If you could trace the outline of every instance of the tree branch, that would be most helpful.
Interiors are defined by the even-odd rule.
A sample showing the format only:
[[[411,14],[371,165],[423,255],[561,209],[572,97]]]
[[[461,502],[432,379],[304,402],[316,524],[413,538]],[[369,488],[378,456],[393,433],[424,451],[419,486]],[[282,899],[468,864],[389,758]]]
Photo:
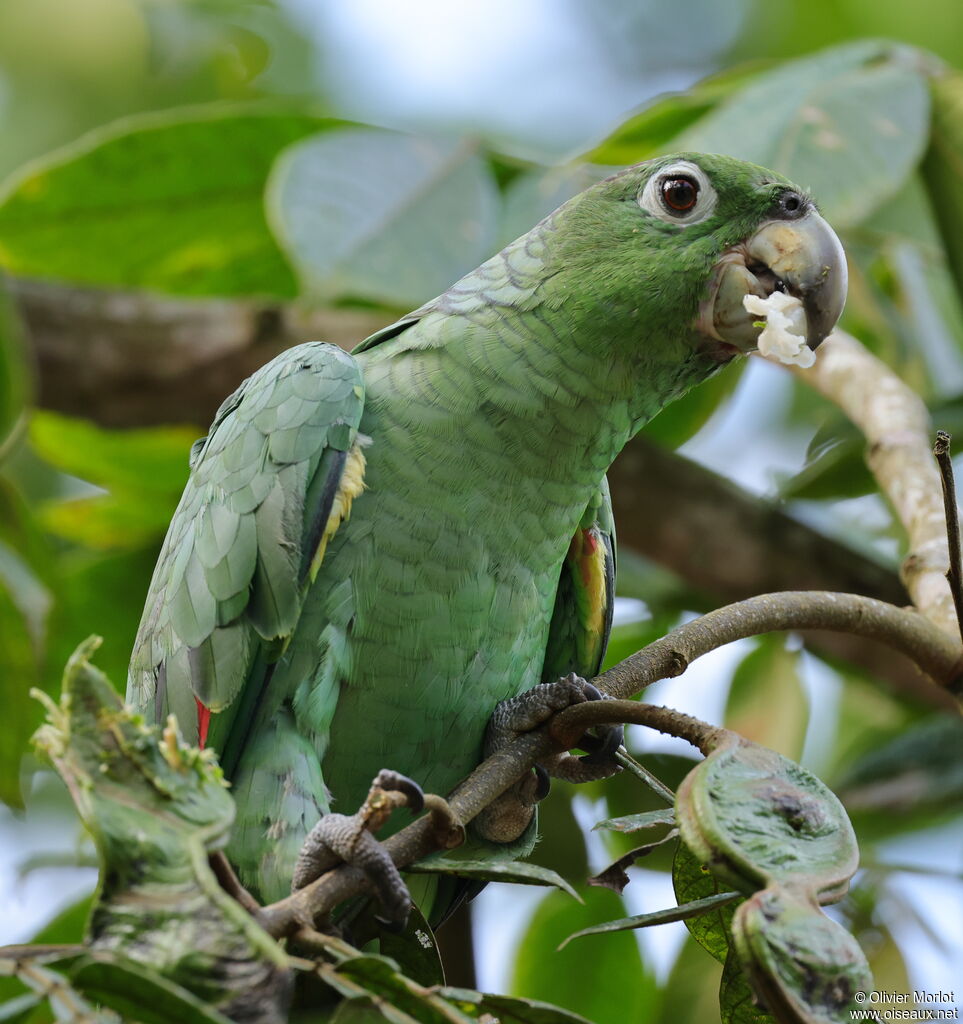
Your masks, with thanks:
[[[962,694],[963,649],[920,614],[855,595],[815,592],[788,592],[758,597],[726,607],[685,624],[593,680],[599,689],[624,700],[659,679],[680,675],[694,658],[734,640],[773,631],[792,629],[823,629],[845,631],[883,642],[913,659],[938,685],[955,694]],[[561,712],[547,728],[522,736],[481,764],[449,797],[450,810],[464,825],[527,772],[536,761],[568,747],[588,723],[636,721],[690,740],[705,750],[718,730],[669,709],[618,700],[587,702]],[[259,923],[275,938],[288,936],[302,926],[311,927],[339,903],[366,888],[363,874],[357,869],[343,864],[290,896],[260,911]],[[436,850],[432,822],[425,816],[387,839],[384,845],[397,866],[404,867]],[[565,734],[561,746],[552,735]]]
[[[929,415],[921,399],[899,377],[852,336],[837,330],[822,344],[814,366],[808,369],[792,368],[795,374],[839,406],[867,438],[866,460],[883,493],[887,496],[906,532],[909,548],[900,573],[916,607],[947,634],[957,637],[960,631],[945,574],[949,559],[939,476],[931,454]]]

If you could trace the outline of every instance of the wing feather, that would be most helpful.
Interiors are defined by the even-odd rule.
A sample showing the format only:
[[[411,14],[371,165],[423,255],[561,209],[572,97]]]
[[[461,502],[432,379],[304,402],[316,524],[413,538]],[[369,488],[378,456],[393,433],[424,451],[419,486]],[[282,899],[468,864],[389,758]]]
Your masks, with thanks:
[[[356,444],[365,395],[360,369],[352,356],[332,345],[309,343],[287,351],[260,369],[220,406],[208,435],[191,448],[191,475],[160,554],[133,652],[128,683],[128,700],[159,722],[174,710],[188,737],[197,726],[197,702],[214,713],[227,708],[247,684],[262,687],[265,664],[278,655],[298,624],[310,567],[323,537],[329,537],[343,517],[332,517],[349,453]]]
[[[572,671],[587,678],[598,674],[611,632],[614,605],[615,549],[614,524],[607,481],[603,477],[598,491],[588,505],[563,562],[549,634],[542,676],[542,681],[552,681]]]

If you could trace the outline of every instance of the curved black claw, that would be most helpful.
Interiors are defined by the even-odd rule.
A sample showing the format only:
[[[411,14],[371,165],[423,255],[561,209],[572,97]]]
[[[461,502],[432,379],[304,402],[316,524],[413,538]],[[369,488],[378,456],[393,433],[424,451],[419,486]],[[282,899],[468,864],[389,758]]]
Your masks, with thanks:
[[[540,802],[548,796],[551,790],[551,778],[547,770],[540,764],[536,763],[534,766],[534,771],[536,779],[536,784],[533,796],[536,802]]]
[[[614,756],[624,742],[624,726],[620,725],[597,726],[594,730],[597,735],[586,733],[579,741],[578,745],[590,752],[579,758],[583,763],[590,764],[612,763]]]
[[[584,733],[577,745],[590,752],[578,759],[583,763],[590,765],[613,764],[615,754],[624,742],[624,727],[619,724],[615,725],[596,726],[591,732]],[[583,680],[582,692],[588,701],[611,699],[591,683]]]
[[[372,786],[387,791],[399,792],[405,795],[407,805],[413,814],[419,814],[424,809],[425,803],[424,791],[414,780],[398,772],[388,769],[381,769],[373,781]]]

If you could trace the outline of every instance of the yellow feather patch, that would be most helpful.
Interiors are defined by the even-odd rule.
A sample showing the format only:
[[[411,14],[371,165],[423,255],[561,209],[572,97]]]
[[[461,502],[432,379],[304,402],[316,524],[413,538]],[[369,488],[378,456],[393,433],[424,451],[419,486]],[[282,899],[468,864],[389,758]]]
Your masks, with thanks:
[[[365,490],[364,477],[366,462],[362,448],[363,441],[359,438],[354,443],[347,456],[340,483],[327,521],[310,568],[310,579],[314,581],[323,559],[328,542],[335,533],[342,522],[349,518],[353,500]]]
[[[577,581],[576,592],[577,603],[584,627],[590,635],[587,639],[588,644],[594,647],[603,633],[606,609],[606,549],[597,526],[587,530],[579,529],[572,540],[568,557]]]

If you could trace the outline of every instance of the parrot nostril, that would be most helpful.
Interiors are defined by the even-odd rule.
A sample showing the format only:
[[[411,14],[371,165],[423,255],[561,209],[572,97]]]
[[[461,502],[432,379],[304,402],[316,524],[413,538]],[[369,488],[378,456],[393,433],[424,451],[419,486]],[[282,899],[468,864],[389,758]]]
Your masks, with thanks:
[[[786,191],[780,197],[778,203],[779,208],[783,216],[788,219],[795,219],[800,217],[806,212],[808,207],[807,202],[804,197],[793,191]]]

